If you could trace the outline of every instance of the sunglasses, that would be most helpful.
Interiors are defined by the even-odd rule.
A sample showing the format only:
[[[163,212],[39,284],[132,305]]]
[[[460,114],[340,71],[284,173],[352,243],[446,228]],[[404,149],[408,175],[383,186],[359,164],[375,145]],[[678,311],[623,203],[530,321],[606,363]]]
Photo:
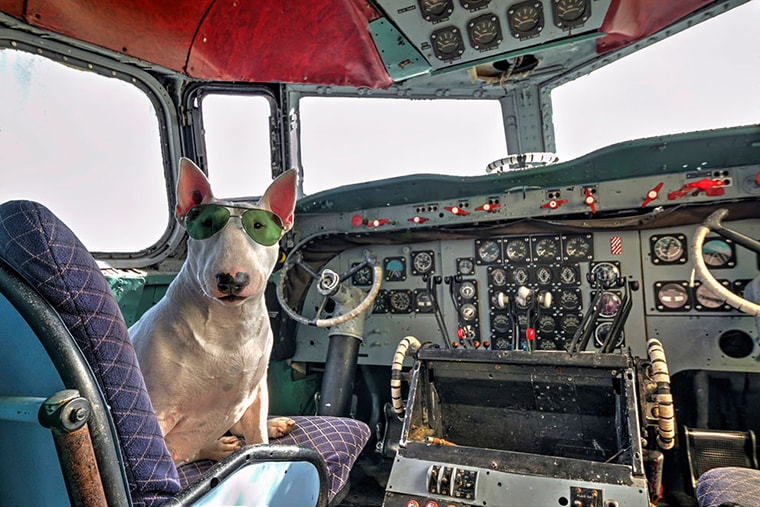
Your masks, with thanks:
[[[216,204],[203,204],[192,207],[185,216],[183,222],[189,236],[194,239],[201,240],[209,238],[222,230],[232,216],[240,218],[244,230],[255,242],[264,246],[271,246],[278,242],[283,234],[283,226],[279,217],[270,211],[261,209],[241,208]],[[230,210],[244,210],[240,215],[233,215]]]

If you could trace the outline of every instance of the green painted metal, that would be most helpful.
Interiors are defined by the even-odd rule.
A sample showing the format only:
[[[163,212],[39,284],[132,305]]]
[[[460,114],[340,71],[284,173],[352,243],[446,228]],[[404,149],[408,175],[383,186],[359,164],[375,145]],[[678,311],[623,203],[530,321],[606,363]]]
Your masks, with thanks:
[[[390,77],[396,82],[401,81],[430,72],[432,68],[427,61],[405,37],[396,29],[394,25],[384,18],[378,18],[369,23],[370,33],[380,56]]]

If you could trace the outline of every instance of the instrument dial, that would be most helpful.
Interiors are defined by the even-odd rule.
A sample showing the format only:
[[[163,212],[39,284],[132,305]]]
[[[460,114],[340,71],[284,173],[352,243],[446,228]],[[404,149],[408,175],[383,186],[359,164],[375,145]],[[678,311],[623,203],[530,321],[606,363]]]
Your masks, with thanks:
[[[682,235],[668,235],[660,237],[653,236],[650,241],[653,241],[652,248],[653,257],[652,262],[656,264],[664,263],[669,264],[686,262],[685,247],[685,237]]]
[[[415,275],[423,275],[432,272],[434,268],[433,252],[429,251],[419,251],[411,253],[412,261],[412,273]]]
[[[560,306],[564,309],[572,310],[580,308],[581,302],[580,296],[577,291],[569,290],[562,290],[559,296],[559,300]]]
[[[392,291],[389,294],[389,303],[391,311],[395,313],[410,313],[412,309],[412,295],[410,291],[402,290]]]
[[[571,236],[563,236],[564,252],[566,260],[590,260],[593,256],[592,240],[590,236],[584,235],[573,235]]]
[[[460,0],[462,7],[469,10],[476,10],[484,8],[489,4],[491,0]]]
[[[437,30],[431,34],[431,39],[435,55],[438,59],[446,61],[459,57],[464,51],[464,43],[460,31],[455,27],[448,27]]]
[[[495,314],[492,319],[492,328],[494,332],[503,333],[509,332],[510,324],[509,318],[506,315],[502,314]]]
[[[507,274],[505,269],[500,267],[495,267],[489,271],[489,278],[491,285],[498,287],[504,286],[507,282]]]
[[[390,257],[384,259],[384,266],[385,280],[390,282],[393,281],[402,281],[406,280],[406,259],[403,257]]]
[[[674,310],[686,310],[690,309],[689,301],[689,297],[685,282],[669,282],[665,283],[659,282],[655,284],[656,298],[658,302],[657,309],[661,311]]]
[[[462,299],[473,299],[476,295],[477,291],[474,283],[470,281],[464,281],[459,287],[459,294]]]
[[[373,304],[373,308],[372,313],[381,314],[388,313],[389,310],[388,305],[388,294],[386,290],[380,290],[376,296]]]
[[[352,275],[352,281],[353,285],[358,286],[368,286],[372,284],[373,271],[370,266],[365,266]],[[356,263],[351,265],[354,267],[358,265],[358,263]]]
[[[436,22],[446,18],[453,12],[453,4],[452,0],[419,0],[420,11],[424,19],[431,22]]]
[[[466,303],[460,307],[460,314],[463,320],[468,322],[474,320],[477,315],[477,309],[475,305],[470,303]]]
[[[489,264],[496,263],[501,261],[501,247],[499,242],[495,240],[476,240],[476,251],[479,265],[481,263]]]
[[[582,25],[586,21],[588,20],[591,14],[591,5],[589,0],[554,0],[552,4],[555,25],[561,28],[567,29]]]
[[[502,40],[501,29],[498,19],[494,14],[487,14],[474,19],[468,23],[468,34],[473,48],[482,51],[494,48],[500,44]]]
[[[539,34],[543,28],[543,10],[541,2],[533,0],[519,3],[509,8],[507,12],[507,16],[510,29],[513,36],[522,40]]]
[[[562,265],[559,271],[559,276],[560,282],[564,285],[578,285],[580,277],[578,267],[573,265]]]
[[[607,288],[616,285],[620,278],[620,273],[619,269],[616,265],[609,262],[599,262],[591,269],[591,277],[594,282],[599,281],[603,285],[601,286]]]
[[[534,247],[534,251],[537,258],[546,261],[559,260],[559,248],[558,239],[554,238],[539,238],[541,239],[534,238],[535,243]]]
[[[545,334],[552,333],[556,330],[557,323],[554,317],[550,315],[542,315],[538,321],[538,330]]]
[[[736,265],[734,250],[731,241],[718,238],[713,238],[705,241],[703,245],[702,252],[703,258],[706,265],[713,268],[717,268],[732,267]]]
[[[597,348],[602,347],[610,332],[612,324],[611,322],[601,322],[596,328],[594,332],[594,342]],[[617,337],[616,342],[613,348],[618,348],[623,345],[624,339],[624,333],[621,331],[619,336]]]
[[[725,302],[723,298],[717,295],[705,284],[700,284],[695,291],[695,297],[697,304],[701,306],[701,309],[713,310],[722,309],[724,308]]]
[[[538,346],[540,350],[557,350],[557,345],[554,340],[548,339],[542,339],[538,341]]]
[[[550,267],[544,266],[539,266],[536,270],[535,274],[536,282],[540,285],[546,285],[550,284],[553,280],[554,276]]]
[[[510,270],[510,277],[513,283],[517,285],[524,285],[528,283],[530,275],[527,267],[518,266],[520,267],[515,267]]]
[[[574,334],[580,325],[581,321],[577,315],[573,314],[564,314],[560,319],[560,328],[566,335],[570,335]]]
[[[469,275],[473,274],[475,270],[475,266],[473,258],[458,258],[457,261],[457,273],[463,275]]]
[[[621,306],[622,302],[619,296],[613,292],[604,291],[602,294],[600,302],[600,316],[607,318],[614,317],[618,312]]]
[[[528,254],[528,246],[525,240],[521,239],[511,239],[506,242],[505,249],[506,255],[509,260],[513,262],[522,262],[527,260]]]
[[[419,289],[414,291],[414,311],[417,313],[432,313],[434,310],[434,306],[433,299],[431,295],[428,291],[424,289],[420,290]]]

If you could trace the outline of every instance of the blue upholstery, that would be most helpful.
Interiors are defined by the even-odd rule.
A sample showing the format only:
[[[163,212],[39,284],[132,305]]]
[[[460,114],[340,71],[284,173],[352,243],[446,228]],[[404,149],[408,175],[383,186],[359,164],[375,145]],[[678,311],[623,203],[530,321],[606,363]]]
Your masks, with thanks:
[[[716,507],[723,506],[760,507],[760,470],[735,467],[719,467],[707,471],[701,475],[697,483],[696,492],[699,507]]]
[[[179,475],[168,452],[152,408],[123,317],[106,281],[93,258],[68,227],[42,205],[27,201],[13,201],[0,205],[0,255],[24,277],[59,313],[87,360],[108,402],[121,446],[129,490],[135,506],[156,506],[178,492],[211,463],[185,465]],[[296,430],[279,442],[315,448],[327,463],[331,476],[329,500],[345,483],[350,469],[369,437],[369,429],[364,423],[348,419],[298,416]]]

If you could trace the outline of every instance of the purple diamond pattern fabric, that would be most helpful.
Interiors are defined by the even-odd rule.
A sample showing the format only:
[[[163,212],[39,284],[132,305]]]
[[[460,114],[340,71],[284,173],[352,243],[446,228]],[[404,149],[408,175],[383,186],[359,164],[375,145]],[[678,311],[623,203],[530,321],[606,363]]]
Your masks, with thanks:
[[[720,467],[706,471],[698,480],[696,490],[699,507],[717,507],[723,505],[737,505],[743,507],[760,507],[760,470],[735,467]]]
[[[363,422],[347,418],[324,416],[291,416],[296,424],[292,432],[284,437],[270,440],[270,444],[292,445],[314,449],[321,455],[327,465],[329,485],[328,501],[332,500],[346,483],[351,469],[355,461],[367,442],[370,435],[369,427]],[[180,482],[184,486],[192,483],[214,463],[212,461],[204,460],[179,467]]]
[[[178,475],[165,444],[151,405],[123,317],[97,264],[72,231],[42,205],[27,201],[10,201],[0,206],[0,255],[34,286],[58,312],[87,359],[109,403],[123,452],[125,469],[133,502],[136,507],[158,505],[180,490]]]

